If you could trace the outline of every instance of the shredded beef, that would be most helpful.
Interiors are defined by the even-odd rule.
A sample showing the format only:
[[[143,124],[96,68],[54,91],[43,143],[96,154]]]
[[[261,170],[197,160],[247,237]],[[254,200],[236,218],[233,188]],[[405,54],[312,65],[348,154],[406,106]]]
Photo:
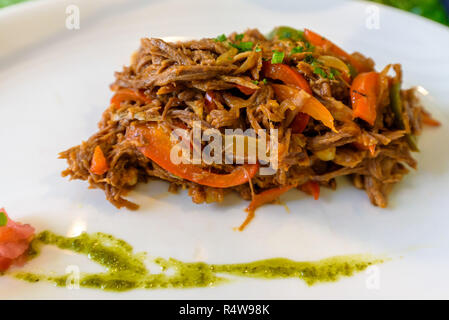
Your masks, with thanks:
[[[131,64],[115,74],[115,82],[110,86],[115,93],[99,124],[99,131],[79,145],[60,153],[60,157],[67,161],[68,167],[62,174],[73,179],[87,180],[91,187],[103,189],[108,200],[117,207],[137,209],[137,205],[124,198],[136,185],[154,178],[168,181],[172,192],[186,188],[195,203],[221,202],[227,192],[234,191],[247,200],[269,189],[293,185],[298,187],[310,181],[335,189],[338,176],[349,176],[357,188],[364,189],[373,205],[386,208],[388,192],[411,168],[416,169],[417,163],[411,154],[410,138],[421,133],[423,113],[428,118],[413,89],[401,90],[402,108],[399,122],[389,94],[393,82],[403,80],[400,65],[393,65],[396,77],[386,76],[391,65],[382,70],[376,121],[373,126],[359,118],[354,118],[350,89],[354,76],[316,61],[321,56],[334,54],[326,47],[312,46],[300,37],[287,39],[277,36],[269,40],[256,29],[251,29],[241,35],[234,33],[223,39],[203,39],[172,43],[155,38],[141,40],[141,48],[133,55]],[[141,148],[149,145],[143,136],[135,137],[138,141],[131,142],[127,137],[131,127],[158,124],[169,130],[180,128],[192,131],[194,121],[199,121],[203,130],[217,127],[223,135],[225,129],[266,129],[278,129],[279,165],[275,174],[266,176],[258,173],[248,182],[224,189],[201,185],[166,170],[144,154]],[[310,89],[309,95],[303,93],[299,102],[291,98],[281,98],[275,88],[281,84],[300,90],[282,76],[274,76],[267,73],[265,68],[270,62],[275,51],[284,53],[282,64],[294,73],[299,75]],[[300,131],[295,124],[311,94],[315,102],[322,104],[334,120],[335,130],[312,116]],[[364,72],[375,71],[373,61],[358,53],[346,56],[333,56],[347,64],[351,62],[365,67]],[[101,149],[109,167],[106,173],[100,175],[93,173],[91,168],[94,151],[98,145]],[[208,172],[223,174],[233,172],[240,164],[208,164],[203,162],[197,165]]]

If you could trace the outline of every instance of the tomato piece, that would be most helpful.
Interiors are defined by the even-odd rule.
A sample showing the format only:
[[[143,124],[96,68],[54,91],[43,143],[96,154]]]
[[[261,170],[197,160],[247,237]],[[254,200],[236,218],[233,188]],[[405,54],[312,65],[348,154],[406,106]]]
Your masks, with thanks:
[[[33,239],[35,230],[32,226],[15,222],[8,217],[5,210],[1,207],[0,212],[4,219],[6,216],[6,224],[2,224],[0,227],[0,271],[6,271],[11,265],[20,263],[26,254],[30,243]]]

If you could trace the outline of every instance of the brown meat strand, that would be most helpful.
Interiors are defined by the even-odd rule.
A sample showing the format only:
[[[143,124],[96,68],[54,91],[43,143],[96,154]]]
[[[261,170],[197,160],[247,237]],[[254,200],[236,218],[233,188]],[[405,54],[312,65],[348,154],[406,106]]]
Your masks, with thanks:
[[[213,79],[219,75],[228,74],[235,70],[236,66],[205,66],[201,65],[185,66],[180,66],[176,65],[168,68],[161,73],[152,72],[139,75],[139,77],[132,77],[124,73],[116,73],[117,80],[115,84],[120,87],[143,89],[158,86],[163,86],[173,82],[180,81],[188,82],[189,81]]]
[[[347,123],[342,126],[337,128],[338,132],[328,132],[324,134],[308,139],[307,144],[308,149],[314,151],[318,151],[334,147],[340,146],[356,141],[358,136],[361,132],[359,127],[354,123]]]

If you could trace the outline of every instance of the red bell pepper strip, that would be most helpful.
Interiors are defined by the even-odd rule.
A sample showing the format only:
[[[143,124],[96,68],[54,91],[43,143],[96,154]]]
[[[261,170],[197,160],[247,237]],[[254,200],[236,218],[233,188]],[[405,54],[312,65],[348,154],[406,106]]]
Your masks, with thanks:
[[[0,257],[0,272],[5,271],[12,265],[13,260],[11,259]]]
[[[357,149],[362,150],[369,150],[371,155],[375,155],[376,145],[376,144],[365,145],[365,144],[358,142],[354,142],[352,143]]]
[[[307,93],[312,94],[312,91],[308,83],[302,75],[298,72],[292,68],[287,65],[283,64],[273,64],[268,61],[264,61],[262,71],[265,77],[277,80],[281,80],[286,84],[292,85],[298,88],[305,90]],[[310,116],[301,112],[297,114],[297,115],[291,125],[292,131],[294,133],[302,133],[307,126]]]
[[[237,186],[246,183],[258,173],[259,164],[247,164],[239,167],[230,173],[226,174],[220,174],[212,173],[204,169],[197,165],[180,163],[178,164],[173,163],[170,158],[171,148],[173,147],[173,143],[170,138],[170,134],[162,127],[155,124],[132,126],[128,129],[126,136],[128,140],[138,142],[143,140],[147,145],[138,147],[143,154],[164,169],[172,174],[184,179],[206,186],[218,188],[227,188]]]
[[[360,73],[354,80],[350,89],[353,114],[353,118],[361,118],[373,126],[376,119],[377,113],[377,98],[379,90],[380,77],[379,73],[376,72]]]
[[[293,134],[301,133],[304,131],[308,124],[310,119],[310,117],[308,114],[301,112],[299,112],[294,119],[291,125],[292,131]]]
[[[370,154],[374,156],[375,154],[376,149],[376,145],[372,144],[374,145],[370,145],[369,144],[368,149],[370,152]]]
[[[262,71],[265,77],[281,81],[288,85],[296,86],[297,88],[305,90],[308,93],[312,95],[313,93],[306,79],[297,71],[289,66],[285,64],[280,63],[274,64],[268,61],[264,61],[263,64]]]
[[[327,108],[311,95],[304,92],[306,91],[301,92],[294,88],[285,85],[273,84],[272,83],[272,87],[276,95],[282,101],[290,98],[295,99],[296,96],[302,100],[297,102],[301,104],[301,112],[310,116],[315,119],[320,121],[332,130],[337,132],[334,125],[334,119],[332,115]],[[301,98],[300,95],[304,95]]]
[[[125,88],[117,91],[111,99],[110,103],[114,105],[115,105],[116,108],[119,107],[121,102],[126,101],[137,101],[149,104],[153,101],[152,100],[144,94],[138,90],[137,90]]]
[[[247,95],[251,95],[257,90],[255,89],[249,88],[241,85],[236,85],[236,86],[243,94]]]
[[[100,175],[104,174],[105,173],[109,170],[109,167],[107,161],[101,148],[97,145],[94,150],[94,151],[91,163],[90,171],[95,174]]]
[[[300,186],[299,187],[300,190],[308,194],[313,196],[315,200],[318,200],[320,195],[320,186],[317,182],[309,180],[309,181],[304,184],[303,184]]]
[[[254,218],[256,209],[265,204],[270,203],[277,199],[280,196],[294,187],[296,185],[288,185],[290,186],[285,186],[277,188],[266,190],[254,196],[249,206],[245,210],[248,214],[245,220],[238,229],[239,231],[243,231],[244,229],[251,221]]]
[[[328,51],[338,57],[350,63],[356,70],[358,72],[368,71],[366,67],[360,61],[356,59],[338,46],[333,43],[324,37],[308,29],[304,29],[304,36],[308,42],[317,47],[323,48],[323,49]]]
[[[432,117],[428,112],[424,111],[422,111],[422,122],[427,125],[436,127],[441,126],[441,123],[433,118]]]
[[[205,95],[205,106],[208,112],[213,111],[211,110],[217,109],[217,106],[215,102],[217,98],[215,92],[213,91],[207,91]]]

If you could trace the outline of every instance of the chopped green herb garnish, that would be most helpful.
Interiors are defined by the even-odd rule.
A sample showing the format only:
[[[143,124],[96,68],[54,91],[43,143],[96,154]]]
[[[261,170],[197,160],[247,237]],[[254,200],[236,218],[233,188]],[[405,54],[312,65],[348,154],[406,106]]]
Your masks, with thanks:
[[[310,63],[313,67],[321,67],[322,65],[323,64],[319,61],[315,59]]]
[[[350,64],[347,64],[349,68],[350,72],[350,76],[353,78],[355,78],[356,77],[358,73],[357,71],[352,64],[348,63]]]
[[[5,212],[1,211],[0,212],[0,227],[8,225],[7,224],[8,220]]]
[[[237,34],[235,37],[235,41],[241,41],[243,39],[244,35],[245,34]]]
[[[255,80],[252,81],[253,84],[258,85],[259,83],[259,81]]]
[[[317,60],[311,55],[307,55],[305,58],[305,61],[313,67],[313,72],[318,75],[324,78],[329,78],[328,74],[326,72],[322,67],[321,69],[322,63]]]
[[[328,78],[332,80],[336,80],[334,79],[341,74],[340,73],[338,70],[331,68],[329,73]]]
[[[262,50],[259,46],[258,44],[255,49],[255,52],[261,52]]]
[[[252,50],[253,46],[253,42],[249,42],[251,41],[247,42],[241,42],[239,46],[241,51],[248,51]]]
[[[330,68],[329,72],[327,72],[322,68],[321,67],[322,65],[323,64],[316,60],[312,57],[311,59],[310,57],[308,62],[313,68],[313,72],[318,75],[324,78],[330,79],[331,80],[335,80],[336,76],[337,76],[341,73],[339,71],[333,68]]]
[[[284,52],[274,51],[272,57],[271,63],[273,64],[282,63],[282,62],[284,58]]]
[[[290,54],[300,53],[305,52],[313,52],[315,48],[314,46],[307,42],[305,42],[305,47],[301,46],[300,46],[295,47],[292,49]]]
[[[262,81],[264,85],[265,84],[266,85],[267,84],[267,80],[265,77]]]
[[[240,52],[251,51],[254,44],[254,43],[250,41],[248,42],[241,42],[236,44],[232,44],[232,42],[230,45],[238,49]]]
[[[305,50],[304,49],[302,46],[296,46],[298,47],[294,47],[291,51],[290,54],[293,55],[291,54],[301,53]]]
[[[225,41],[227,38],[225,34],[223,34],[218,36],[217,36],[215,40],[221,42]]]
[[[318,67],[314,67],[313,72],[318,75],[319,75],[324,78],[327,78],[328,76],[327,74],[322,68]]]
[[[315,59],[310,53],[309,55],[307,55],[304,59],[305,62],[309,64],[313,64],[316,60]]]
[[[305,42],[306,47],[306,51],[309,52],[313,52],[315,50],[315,46],[311,45],[309,42]]]

